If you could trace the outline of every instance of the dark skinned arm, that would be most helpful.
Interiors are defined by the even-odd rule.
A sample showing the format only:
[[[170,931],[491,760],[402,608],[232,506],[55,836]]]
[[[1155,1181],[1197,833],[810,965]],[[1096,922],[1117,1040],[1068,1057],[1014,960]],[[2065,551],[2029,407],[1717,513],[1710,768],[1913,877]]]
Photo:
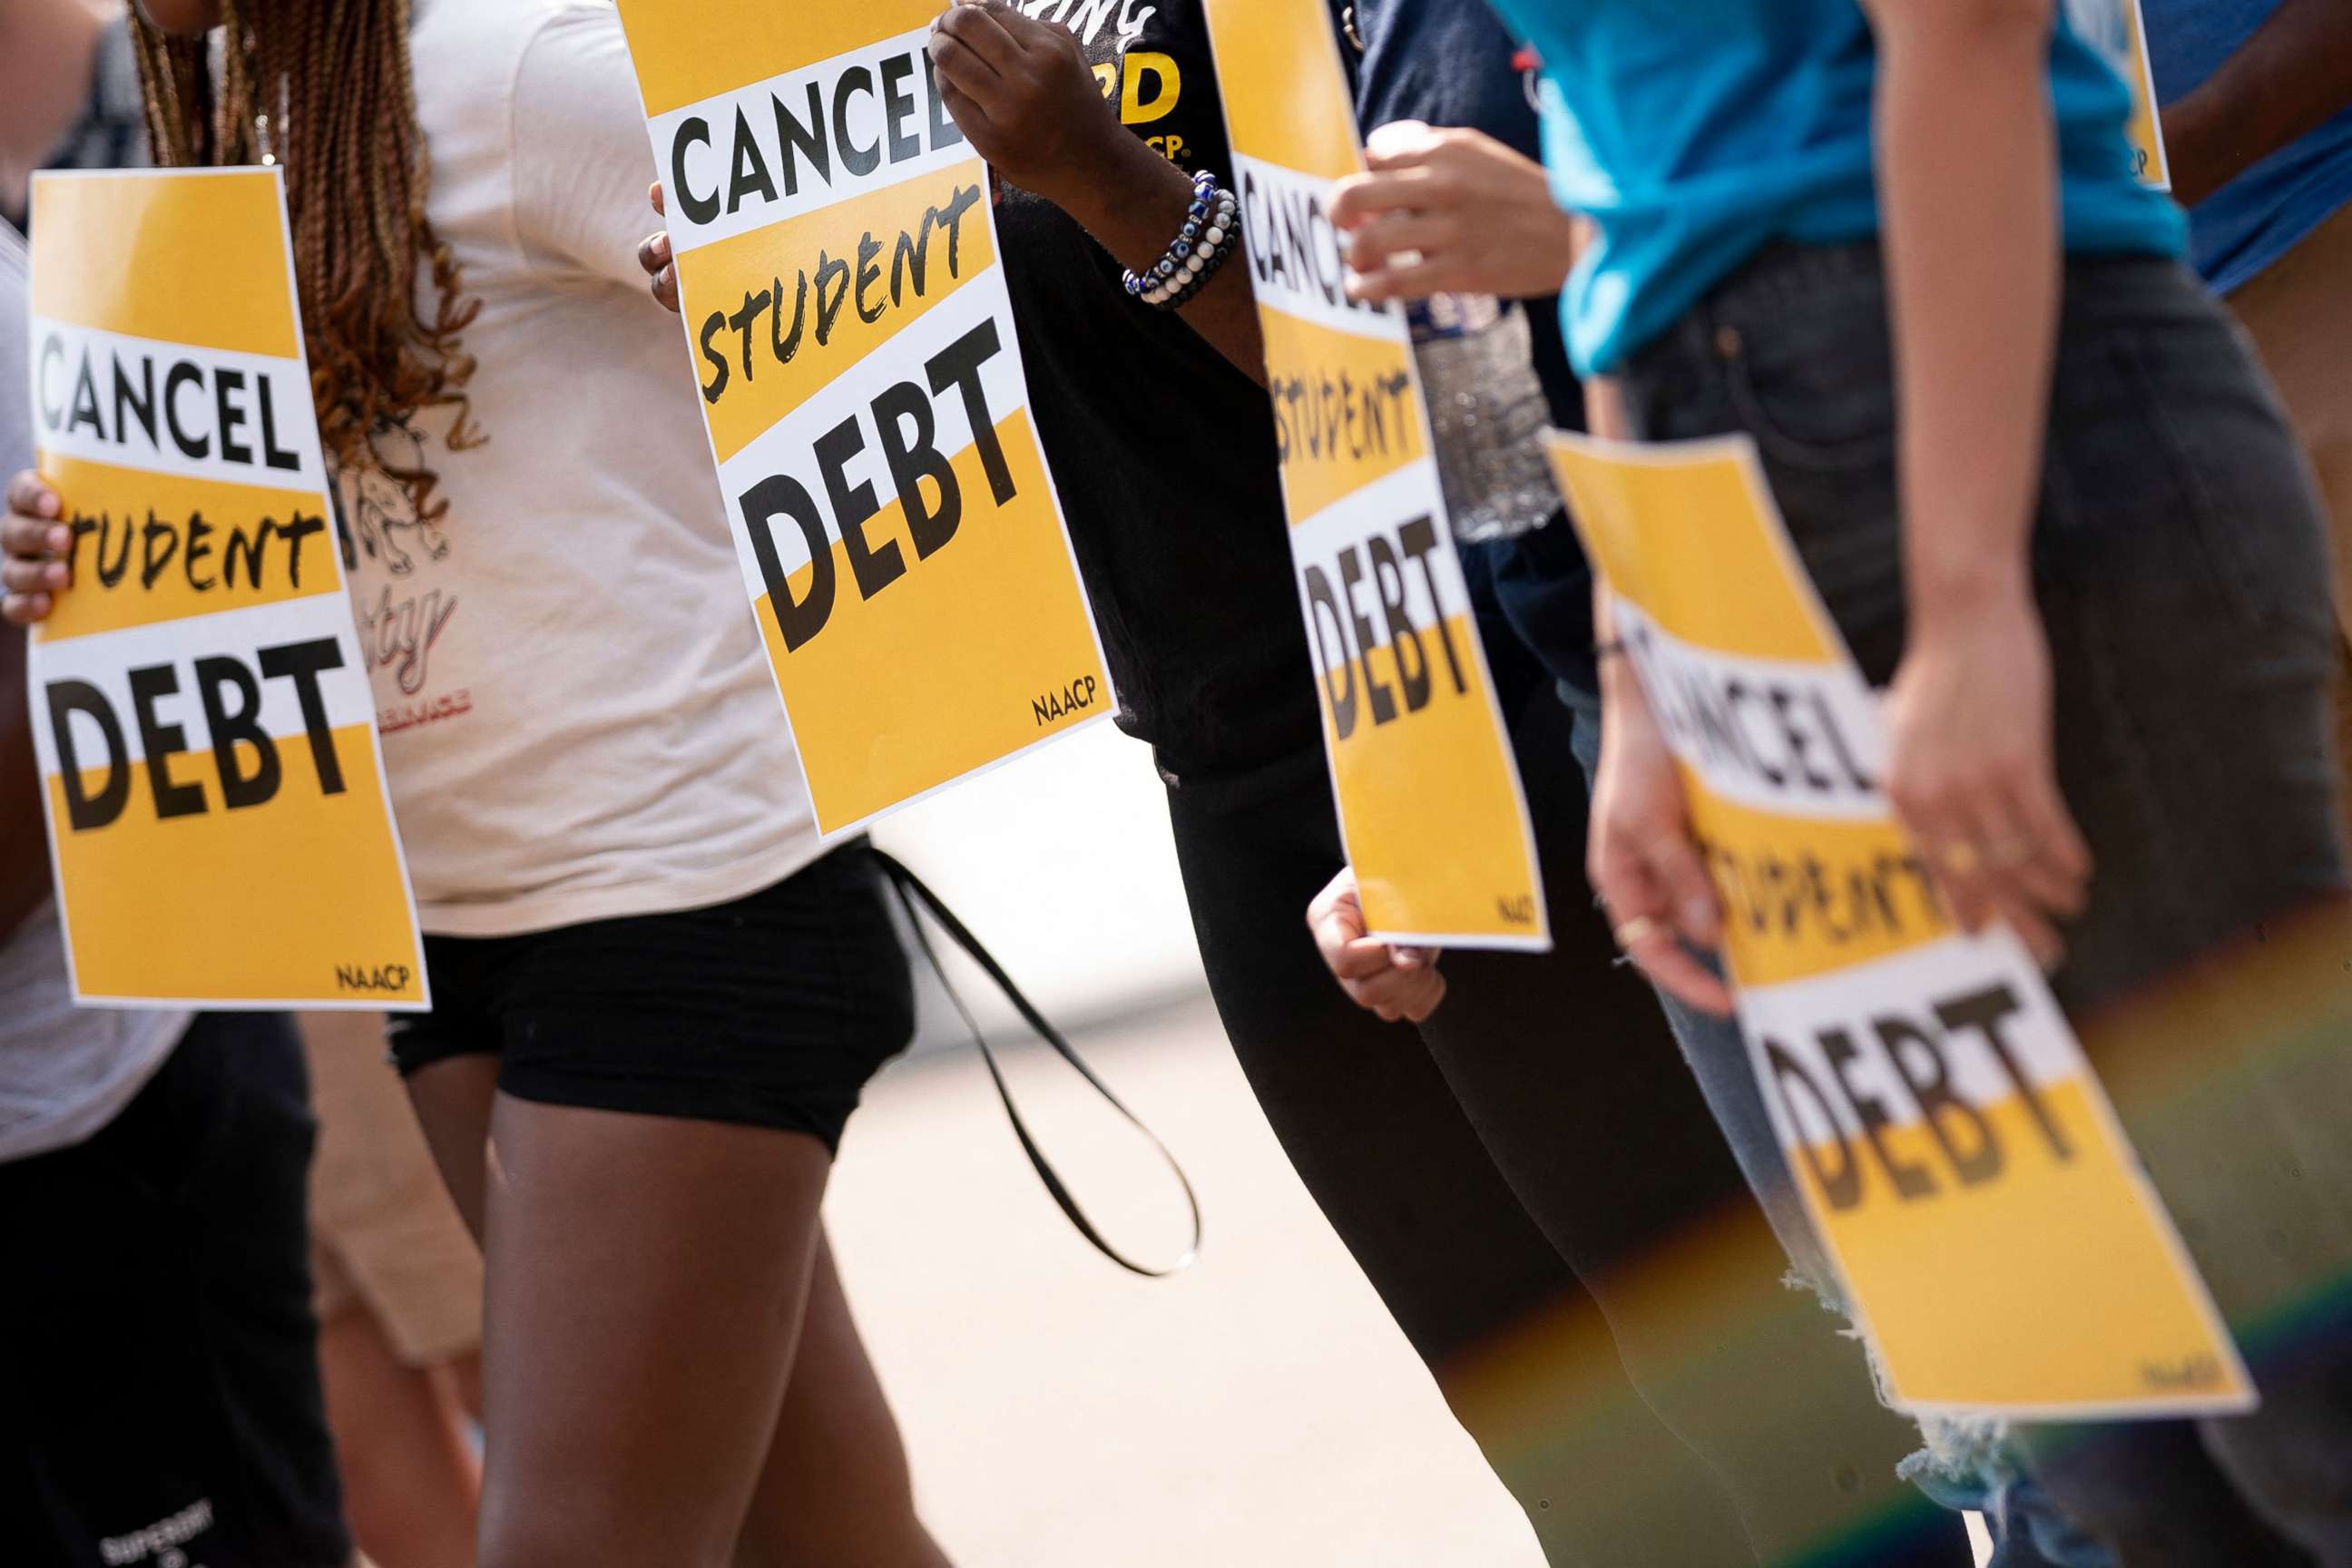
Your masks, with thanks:
[[[997,0],[959,0],[936,21],[929,46],[946,105],[967,138],[1008,183],[1059,205],[1125,267],[1142,272],[1164,257],[1193,200],[1192,180],[1122,126],[1101,93],[1074,36],[1063,27],[1032,19]],[[1253,380],[1265,383],[1263,348],[1254,299],[1236,255],[1180,311],[1185,322]]]
[[[2254,163],[2314,130],[2352,101],[2352,0],[2283,0],[2269,18],[2210,79],[2161,111],[2175,197],[2193,206]]]
[[[0,942],[5,942],[50,893],[51,879],[26,684],[26,636],[16,626],[0,626]]]

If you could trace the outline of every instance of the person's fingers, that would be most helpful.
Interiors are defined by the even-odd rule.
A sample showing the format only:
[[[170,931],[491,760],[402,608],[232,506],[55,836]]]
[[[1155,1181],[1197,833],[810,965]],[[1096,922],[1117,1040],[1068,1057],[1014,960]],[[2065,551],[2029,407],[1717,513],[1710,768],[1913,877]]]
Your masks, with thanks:
[[[1426,1021],[1443,1003],[1447,993],[1448,982],[1443,974],[1433,970],[1426,973],[1426,983],[1416,994],[1415,1005],[1409,1008],[1406,1015],[1409,1020],[1417,1024]]]
[[[61,500],[55,490],[33,469],[25,469],[16,473],[9,483],[6,498],[8,512],[41,519],[56,519],[62,516],[63,509]]]
[[[28,626],[47,619],[53,609],[53,600],[47,593],[35,593],[27,595],[9,594],[0,598],[0,618],[16,626]]]
[[[1627,912],[1629,906],[1609,903],[1613,921],[1612,934],[1621,950],[1654,984],[1690,1005],[1711,1014],[1727,1015],[1733,1009],[1730,993],[1722,981],[1689,953],[1675,939],[1662,887],[1632,895],[1643,904],[1639,912]]]
[[[969,89],[973,84],[997,81],[963,47],[943,35],[935,35],[929,46],[937,68],[937,85],[940,99],[957,125],[968,137],[991,137],[995,127],[982,100]]]
[[[1342,982],[1343,990],[1357,1005],[1391,1023],[1405,1018],[1418,1023],[1427,1017],[1444,995],[1445,987],[1444,977],[1427,970],[1409,974],[1391,970],[1373,979]]]
[[[1715,1016],[1728,1016],[1735,1011],[1732,995],[1725,983],[1661,931],[1630,950],[1628,955],[1653,983],[1688,1005]]]
[[[958,0],[958,7],[984,16],[1003,32],[1019,56],[1032,56],[1042,52],[1062,50],[1079,55],[1076,36],[1068,27],[1033,17],[1020,8],[1003,0]],[[1024,63],[1016,58],[1015,67]]]
[[[70,526],[51,519],[17,512],[0,514],[0,552],[12,556],[31,557],[63,556],[70,551],[72,536]]]
[[[1024,51],[989,5],[959,0],[935,19],[933,37],[949,40],[966,53],[973,63],[993,76],[1003,76],[1019,68]]]
[[[1339,979],[1351,981],[1368,981],[1398,972],[1391,958],[1388,944],[1382,940],[1358,935],[1328,951],[1327,961]]]
[[[1697,846],[1686,830],[1677,829],[1656,835],[1641,850],[1661,891],[1674,926],[1683,938],[1696,946],[1711,949],[1719,943],[1721,924],[1718,897]]]
[[[675,313],[680,310],[676,268],[674,265],[665,267],[650,279],[651,290],[655,299],[667,309]]]
[[[1961,788],[1938,777],[1922,778],[1899,771],[1888,779],[1887,793],[1900,824],[1910,835],[1951,918],[1964,930],[1973,932],[1982,928],[1991,910],[1984,886],[1985,860]]]
[[[1405,171],[1352,174],[1335,184],[1326,214],[1332,224],[1343,231],[1354,229],[1377,215],[1389,212],[1418,210],[1427,205],[1430,195],[1427,178]]]
[[[1463,221],[1460,216],[1449,211],[1389,212],[1373,217],[1356,229],[1347,244],[1344,258],[1350,271],[1369,275],[1383,270],[1393,258],[1410,265],[1424,261],[1437,265],[1462,249]]]
[[[1972,802],[1973,840],[1982,855],[1989,897],[2005,915],[2012,914],[2012,906],[2021,905],[2038,920],[2045,914],[2072,914],[2080,905],[2082,880],[2069,871],[2055,851],[2028,822],[2018,803],[2016,787],[1986,790]]]
[[[669,237],[666,231],[656,231],[643,238],[637,249],[637,258],[641,268],[650,276],[657,275],[671,260]]]
[[[68,569],[65,563],[11,555],[0,563],[0,586],[13,593],[29,594],[37,592],[61,590],[68,585]]]
[[[662,182],[657,179],[649,184],[649,203],[656,215],[666,216],[665,193]]]
[[[2058,790],[2053,770],[2045,766],[2013,784],[2009,793],[2009,806],[2023,830],[2042,847],[2049,868],[2071,887],[2071,898],[2053,902],[2051,907],[2067,915],[2080,912],[2095,867],[2087,842]]]
[[[1444,257],[1433,259],[1425,258],[1411,265],[1386,267],[1368,274],[1350,269],[1344,281],[1349,298],[1368,302],[1421,299],[1444,292],[1475,291],[1478,284],[1463,258]]]

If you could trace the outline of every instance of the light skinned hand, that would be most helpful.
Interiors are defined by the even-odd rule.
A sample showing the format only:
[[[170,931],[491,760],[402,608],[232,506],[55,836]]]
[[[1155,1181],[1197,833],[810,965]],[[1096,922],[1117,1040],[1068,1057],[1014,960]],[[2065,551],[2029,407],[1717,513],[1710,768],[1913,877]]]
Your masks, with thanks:
[[[1657,986],[1696,1009],[1722,1016],[1733,1012],[1732,996],[1723,982],[1686,950],[1714,951],[1721,938],[1719,900],[1692,831],[1683,784],[1665,739],[1624,657],[1603,662],[1603,737],[1591,807],[1586,868],[1628,956]]]
[[[60,497],[37,472],[27,469],[14,475],[6,489],[6,512],[0,520],[0,617],[16,626],[30,626],[47,619],[53,613],[56,595],[70,585],[70,570],[67,560],[73,542]]]
[[[1573,262],[1579,235],[1570,217],[1553,202],[1543,167],[1483,132],[1400,121],[1376,128],[1366,144],[1367,174],[1349,176],[1335,184],[1328,216],[1348,237],[1349,292],[1353,298],[1373,301],[1422,298],[1439,292],[1486,293],[1510,300],[1558,293]]]
[[[1391,944],[1368,936],[1353,868],[1343,868],[1310,903],[1306,919],[1321,957],[1350,1000],[1387,1022],[1408,1021],[1418,1024],[1431,1016],[1445,997],[1447,983],[1438,968],[1439,950]]]
[[[2093,867],[2090,852],[2058,789],[2053,755],[2051,666],[2046,637],[2028,590],[2021,584],[1948,613],[1915,617],[1911,639],[1888,693],[1885,708],[1890,744],[1885,791],[1957,921],[1971,932],[1998,919],[2012,926],[2045,968],[2054,968],[2065,952],[2058,923],[2082,911]]]

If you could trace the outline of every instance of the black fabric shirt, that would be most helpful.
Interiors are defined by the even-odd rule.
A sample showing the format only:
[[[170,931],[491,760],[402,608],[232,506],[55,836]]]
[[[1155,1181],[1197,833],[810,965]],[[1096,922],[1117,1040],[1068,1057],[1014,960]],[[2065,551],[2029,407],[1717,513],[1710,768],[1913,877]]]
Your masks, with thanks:
[[[1291,563],[1270,405],[1265,393],[1179,318],[1132,300],[1120,286],[1121,267],[1072,219],[1047,202],[1007,186],[997,217],[1033,407],[1120,699],[1120,727],[1154,745],[1163,773],[1183,785],[1241,779],[1320,752],[1319,718]],[[1190,174],[1205,169],[1230,184],[1232,165],[1200,0],[1059,0],[1024,9],[1072,28],[1128,126]]]

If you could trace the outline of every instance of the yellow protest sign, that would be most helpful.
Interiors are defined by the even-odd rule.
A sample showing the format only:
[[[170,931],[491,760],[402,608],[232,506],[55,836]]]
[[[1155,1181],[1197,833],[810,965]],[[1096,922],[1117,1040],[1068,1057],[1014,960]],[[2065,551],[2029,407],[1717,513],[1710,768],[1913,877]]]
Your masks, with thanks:
[[[1275,410],[1292,552],[1325,717],[1327,748],[1341,828],[1371,934],[1462,946],[1547,948],[1548,920],[1523,793],[1452,539],[1410,337],[1401,314],[1346,298],[1337,234],[1325,214],[1331,184],[1365,167],[1327,8],[1319,0],[1210,0],[1207,6]]]
[[[1555,436],[1551,453],[1564,496],[1612,596],[1617,630],[1679,763],[1694,826],[1726,909],[1725,954],[1755,1068],[1797,1182],[1901,1403],[1910,1409],[2050,1418],[2241,1411],[2255,1401],[2241,1359],[2063,1016],[2025,947],[2005,929],[1971,936],[1950,925],[1881,789],[1886,741],[1876,700],[1804,576],[1747,437],[1644,447]]]
[[[29,672],[36,743],[77,999],[90,1004],[421,1008],[428,1000],[412,898],[386,790],[368,679],[352,627],[305,358],[278,169],[37,175],[32,187],[31,385],[40,469],[65,500],[74,584],[32,641]]]
[[[753,4],[743,0],[625,0],[620,7],[662,177],[683,315],[731,530],[821,830],[832,835],[1112,711],[1111,686],[1029,406],[995,233],[989,174],[943,104],[924,45],[939,0],[880,0],[851,7]]]
[[[2132,111],[2126,128],[2134,175],[2153,188],[2169,191],[2170,182],[2141,0],[2063,0],[2068,22],[2078,36],[2105,57],[2131,91]]]

